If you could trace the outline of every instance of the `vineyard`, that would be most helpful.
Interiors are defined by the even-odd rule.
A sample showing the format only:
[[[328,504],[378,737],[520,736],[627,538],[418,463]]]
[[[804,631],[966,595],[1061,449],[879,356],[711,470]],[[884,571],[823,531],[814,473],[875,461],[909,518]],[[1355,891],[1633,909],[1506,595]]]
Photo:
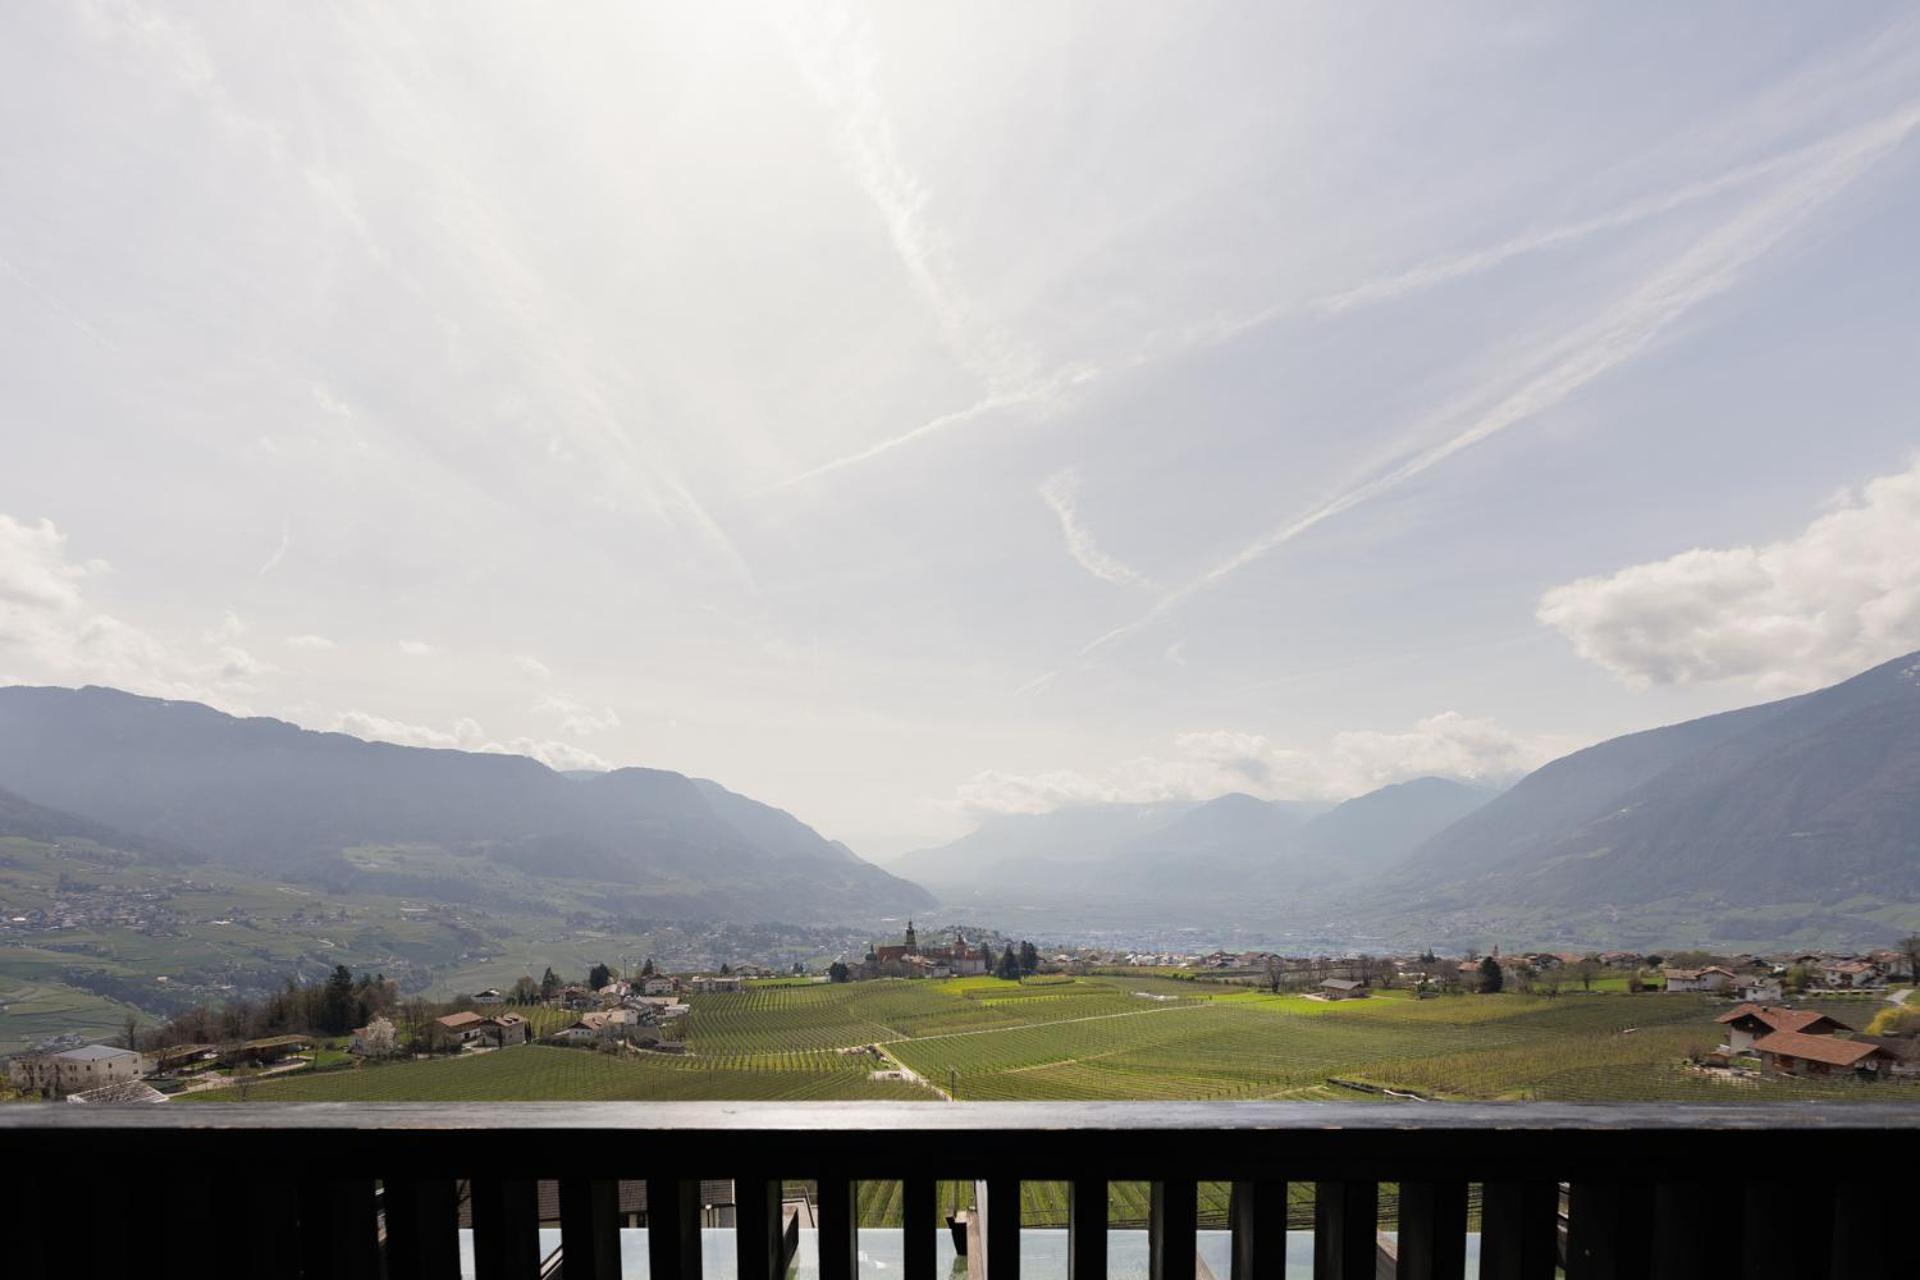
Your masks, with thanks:
[[[695,996],[685,1026],[686,1054],[610,1054],[539,1047],[258,1082],[248,1097],[281,1100],[937,1099],[948,1092],[958,1100],[1222,1100],[1266,1098],[1384,1100],[1382,1089],[1434,1099],[1761,1101],[1777,1099],[1882,1097],[1904,1086],[1717,1077],[1694,1071],[1686,1062],[1721,1039],[1712,1018],[1724,1005],[1693,995],[1589,995],[1414,998],[1399,991],[1341,1003],[1150,975],[1114,975],[1017,983],[989,979],[756,985],[743,992]],[[1037,1221],[1050,1223],[1065,1201],[1036,1182],[1027,1198]],[[898,1062],[924,1082],[875,1076]]]

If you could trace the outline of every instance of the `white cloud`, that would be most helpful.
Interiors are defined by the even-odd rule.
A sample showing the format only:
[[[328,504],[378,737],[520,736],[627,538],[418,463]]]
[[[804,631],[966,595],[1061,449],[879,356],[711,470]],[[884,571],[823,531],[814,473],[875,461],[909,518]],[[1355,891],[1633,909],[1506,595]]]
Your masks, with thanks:
[[[287,637],[284,642],[290,648],[319,652],[336,648],[335,642],[322,635],[307,633]]]
[[[426,657],[433,656],[440,651],[433,645],[419,640],[400,640],[397,647],[402,654],[412,657]]]
[[[1920,647],[1920,461],[1907,471],[1876,479],[1794,537],[1761,546],[1687,550],[1673,557],[1554,587],[1542,596],[1536,616],[1571,639],[1577,652],[1635,686],[1738,680],[1769,694],[1812,689]]]
[[[158,639],[96,608],[87,600],[83,584],[110,571],[105,560],[74,561],[67,556],[65,535],[49,521],[24,522],[0,513],[0,652],[20,678],[62,683],[98,682],[168,696],[197,696],[200,692]]]
[[[1059,522],[1068,553],[1075,562],[1093,576],[1107,582],[1125,585],[1152,585],[1146,577],[1102,550],[1080,518],[1077,506],[1079,475],[1073,468],[1067,468],[1048,478],[1039,489],[1040,494]]]
[[[549,667],[539,659],[529,655],[521,655],[515,658],[516,665],[524,672],[540,679],[550,679],[553,673]]]
[[[1401,731],[1349,731],[1336,734],[1319,751],[1282,747],[1261,734],[1226,730],[1191,732],[1175,737],[1170,755],[1143,756],[1098,773],[1064,770],[1022,775],[987,770],[958,787],[954,807],[970,813],[1039,813],[1085,804],[1201,801],[1234,791],[1272,799],[1342,799],[1414,777],[1434,775],[1472,781],[1504,781],[1529,771],[1579,745],[1563,738],[1520,735],[1489,720],[1447,711],[1421,720]]]
[[[589,735],[617,727],[621,722],[616,712],[609,706],[596,711],[564,695],[551,695],[537,700],[532,708],[535,712],[557,717],[564,732],[576,735]]]
[[[445,729],[402,721],[352,709],[335,716],[330,728],[365,740],[386,742],[407,746],[527,756],[558,770],[584,769],[607,770],[613,766],[597,754],[568,743],[522,737],[499,740],[490,738],[475,719],[459,718]]]

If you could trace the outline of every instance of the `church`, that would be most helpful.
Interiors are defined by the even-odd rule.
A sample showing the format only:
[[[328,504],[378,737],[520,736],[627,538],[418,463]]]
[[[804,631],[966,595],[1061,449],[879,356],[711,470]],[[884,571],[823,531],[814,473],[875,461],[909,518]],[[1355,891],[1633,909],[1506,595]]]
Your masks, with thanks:
[[[989,970],[991,958],[985,947],[969,947],[963,935],[957,932],[952,946],[919,947],[914,924],[910,918],[901,945],[871,946],[855,975],[862,979],[889,977],[924,977],[935,978],[985,975]]]

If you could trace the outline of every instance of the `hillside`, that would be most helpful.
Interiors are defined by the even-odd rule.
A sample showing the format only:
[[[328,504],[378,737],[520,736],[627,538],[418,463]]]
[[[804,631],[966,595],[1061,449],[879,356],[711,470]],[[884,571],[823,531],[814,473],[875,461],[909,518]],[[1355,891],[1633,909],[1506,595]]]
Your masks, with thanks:
[[[280,720],[232,717],[200,704],[145,698],[109,689],[0,688],[0,783],[28,801],[226,865],[285,878],[378,891],[383,870],[353,852],[382,845],[443,850],[435,875],[451,884],[486,879],[491,864],[549,877],[603,883],[629,913],[681,919],[860,920],[922,908],[932,900],[921,888],[871,865],[791,816],[712,783],[661,770],[630,768],[584,778],[565,777],[526,757],[397,746],[303,729]]]
[[[1414,905],[1436,908],[1535,909],[1648,917],[1679,904],[1727,937],[1787,937],[1800,927],[1851,928],[1859,939],[1897,932],[1920,911],[1920,655],[1909,655],[1819,692],[1615,739],[1550,763],[1415,850],[1401,869],[1431,886]]]

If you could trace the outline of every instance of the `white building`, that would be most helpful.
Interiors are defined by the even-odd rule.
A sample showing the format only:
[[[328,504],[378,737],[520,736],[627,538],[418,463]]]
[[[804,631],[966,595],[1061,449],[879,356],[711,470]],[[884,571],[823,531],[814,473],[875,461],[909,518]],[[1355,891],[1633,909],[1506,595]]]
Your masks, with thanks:
[[[148,1057],[123,1048],[94,1044],[58,1053],[21,1055],[9,1062],[9,1079],[16,1089],[53,1096],[63,1096],[129,1080],[135,1080],[154,1071],[153,1063]]]
[[[1738,979],[1736,975],[1727,969],[1715,966],[1698,969],[1666,968],[1662,970],[1666,991],[1670,993],[1691,992],[1727,992]]]

